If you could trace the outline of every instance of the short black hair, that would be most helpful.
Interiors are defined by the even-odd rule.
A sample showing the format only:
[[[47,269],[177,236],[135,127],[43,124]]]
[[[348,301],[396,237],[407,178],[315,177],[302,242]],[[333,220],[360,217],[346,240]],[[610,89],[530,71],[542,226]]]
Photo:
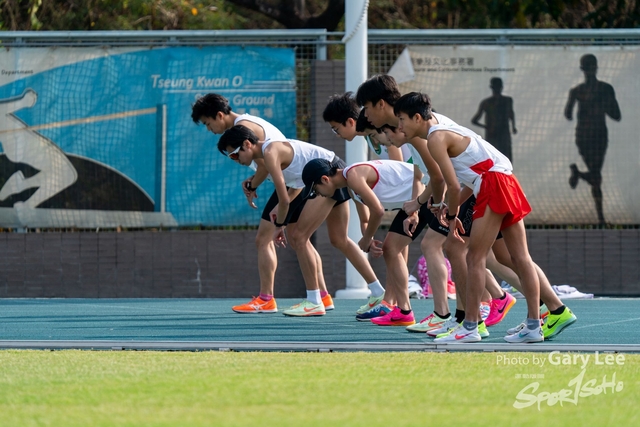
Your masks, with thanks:
[[[394,114],[399,115],[400,113],[404,113],[413,118],[417,113],[425,120],[429,120],[432,116],[432,112],[431,101],[428,95],[418,92],[411,92],[400,97],[394,107]]]
[[[371,129],[375,130],[379,133],[382,133],[381,129],[375,127],[367,118],[364,113],[364,109],[361,109],[356,122],[356,132],[363,132],[367,129]]]
[[[198,98],[192,106],[192,112],[191,116],[193,121],[198,125],[201,121],[202,117],[208,117],[215,118],[218,112],[222,112],[227,116],[232,110],[227,99],[223,96],[215,93],[210,93]]]
[[[360,109],[355,100],[352,92],[347,92],[341,95],[336,94],[330,97],[328,103],[323,112],[323,121],[328,122],[332,121],[345,125],[349,118],[357,120],[359,111]]]
[[[386,129],[388,129],[395,133],[397,128],[397,127],[388,124],[384,124],[381,128],[382,132],[383,131]]]
[[[358,89],[356,96],[357,105],[364,106],[368,101],[375,105],[381,99],[393,107],[401,95],[398,86],[394,78],[389,75],[376,75],[362,83]]]
[[[221,154],[227,155],[227,147],[231,147],[235,149],[241,146],[246,139],[253,145],[257,144],[258,138],[252,130],[245,126],[241,125],[236,125],[225,131],[221,136],[218,142],[217,147]]]
[[[302,200],[313,196],[313,187],[320,181],[322,176],[327,176],[331,177],[337,174],[337,170],[340,168],[340,164],[336,161],[330,161],[326,159],[317,158],[309,161],[304,167],[302,173],[302,179],[305,186],[301,193]]]

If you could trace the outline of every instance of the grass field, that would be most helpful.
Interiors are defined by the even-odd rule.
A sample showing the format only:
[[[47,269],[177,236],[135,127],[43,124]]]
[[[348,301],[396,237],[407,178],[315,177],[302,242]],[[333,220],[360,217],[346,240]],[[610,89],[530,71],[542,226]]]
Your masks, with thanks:
[[[640,426],[640,355],[610,355],[590,353],[579,354],[535,353],[337,353],[90,351],[0,351],[0,426],[385,426],[463,425],[468,426]],[[514,402],[533,405],[515,409]],[[556,401],[564,388],[564,402]],[[580,397],[575,398],[575,387],[580,387]],[[537,391],[528,385],[539,382]]]

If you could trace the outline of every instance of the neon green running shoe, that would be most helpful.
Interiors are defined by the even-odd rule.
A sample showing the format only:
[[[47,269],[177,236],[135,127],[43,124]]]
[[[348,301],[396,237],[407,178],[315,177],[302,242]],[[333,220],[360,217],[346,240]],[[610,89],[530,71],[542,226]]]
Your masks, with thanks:
[[[431,337],[440,337],[440,335],[446,335],[451,330],[457,327],[460,324],[456,320],[455,316],[450,316],[442,325],[441,327],[435,329],[431,329],[427,331],[427,335]]]
[[[367,303],[363,305],[357,310],[356,309],[356,314],[362,314],[367,312],[382,302],[384,298],[384,292],[382,295],[378,297],[370,296]]]
[[[462,324],[458,325],[458,326],[442,336],[438,336],[433,342],[437,344],[461,343],[474,342],[478,342],[482,340],[478,332],[478,329],[476,328],[470,331],[465,328]]]
[[[440,328],[444,324],[447,319],[442,318],[435,314],[436,313],[432,313],[422,320],[420,322],[406,327],[407,331],[412,332],[419,332],[424,333],[432,329]]]
[[[484,321],[483,323],[478,324],[478,332],[481,338],[485,338],[489,337],[490,334]]]
[[[486,338],[490,336],[490,334],[484,322],[483,323],[477,325],[477,331],[480,338]],[[437,335],[436,338],[442,338],[447,336],[451,334],[451,333],[456,329],[454,328],[442,333]],[[462,326],[461,322],[458,326]]]
[[[574,323],[578,319],[566,305],[564,310],[561,314],[557,315],[550,313],[549,314],[545,323],[542,328],[545,341],[546,340],[555,337],[567,327]]]
[[[288,309],[283,311],[283,314],[287,316],[305,317],[314,316],[322,316],[326,313],[324,305],[321,303],[317,305],[312,303],[311,301],[305,299],[300,303],[293,306]]]

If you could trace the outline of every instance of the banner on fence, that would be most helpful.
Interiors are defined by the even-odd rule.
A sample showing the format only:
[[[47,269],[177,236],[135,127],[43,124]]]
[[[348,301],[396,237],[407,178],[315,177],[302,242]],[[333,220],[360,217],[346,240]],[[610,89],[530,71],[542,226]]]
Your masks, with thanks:
[[[240,188],[240,182],[251,173],[218,153],[216,146],[219,137],[191,121],[191,106],[198,97],[211,92],[225,95],[236,113],[249,113],[265,118],[291,137],[295,137],[296,98],[295,89],[295,54],[290,48],[218,46],[197,48],[17,48],[0,51],[0,227],[135,227],[192,225],[199,224],[216,226],[258,224],[260,214],[248,206]]]
[[[398,58],[389,72],[399,82],[402,93],[420,91],[430,96],[434,109],[478,133],[510,157],[516,174],[534,209],[525,221],[530,224],[640,224],[640,152],[638,145],[640,122],[636,117],[640,107],[640,80],[636,77],[640,64],[640,47],[553,46],[410,46]]]

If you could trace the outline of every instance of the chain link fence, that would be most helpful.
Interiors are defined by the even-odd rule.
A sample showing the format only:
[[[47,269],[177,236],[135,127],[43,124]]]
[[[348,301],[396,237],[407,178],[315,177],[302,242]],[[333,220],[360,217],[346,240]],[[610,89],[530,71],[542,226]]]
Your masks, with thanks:
[[[344,60],[344,45],[340,42],[345,33],[330,33],[324,30],[258,30],[253,31],[162,31],[140,32],[0,32],[0,44],[7,51],[14,49],[32,49],[58,47],[69,47],[81,49],[91,47],[149,48],[170,47],[182,47],[199,48],[210,46],[256,46],[293,49],[295,56],[296,139],[309,140],[311,125],[312,98],[310,78],[314,60]],[[557,47],[614,47],[621,50],[640,46],[640,31],[632,30],[414,30],[370,30],[368,51],[369,57],[369,75],[387,73],[406,49],[415,46],[447,46],[451,47],[468,46],[499,47],[510,49],[517,46]],[[553,228],[584,227],[602,228],[604,224],[556,224],[541,222],[533,227]],[[631,219],[620,222],[612,227],[637,227],[638,221]],[[223,227],[218,224],[188,224],[187,227]],[[76,227],[47,227],[51,230],[68,230]],[[592,203],[588,198],[580,202],[586,204]],[[626,118],[632,115],[628,110]]]

